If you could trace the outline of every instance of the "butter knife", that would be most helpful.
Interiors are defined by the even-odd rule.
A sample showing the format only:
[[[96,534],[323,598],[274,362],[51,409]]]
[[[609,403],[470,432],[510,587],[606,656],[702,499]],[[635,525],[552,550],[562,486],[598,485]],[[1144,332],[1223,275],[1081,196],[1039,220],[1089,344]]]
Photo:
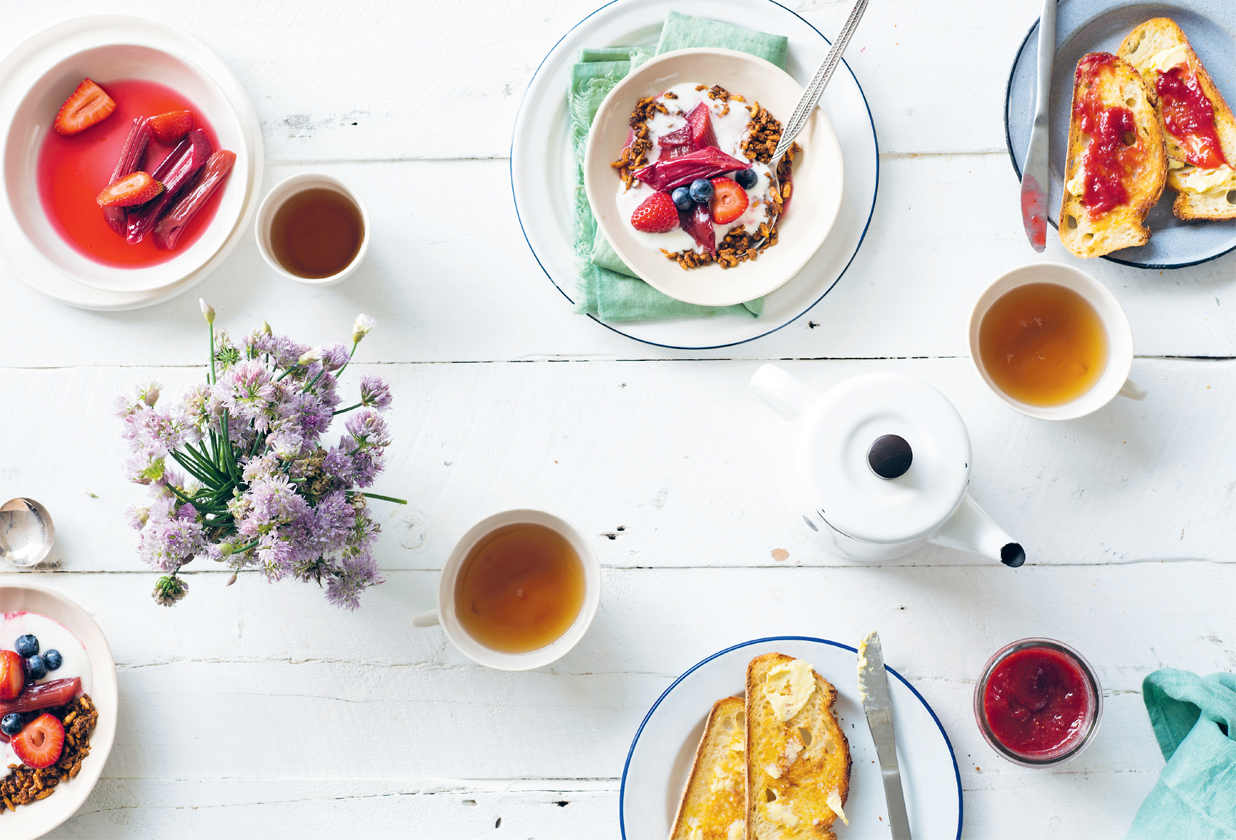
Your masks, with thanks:
[[[1031,245],[1038,252],[1045,251],[1049,176],[1049,115],[1051,84],[1055,50],[1057,0],[1044,0],[1039,26],[1036,108],[1021,183],[1021,206],[1024,228]]]
[[[897,759],[890,690],[879,635],[873,631],[861,643],[858,650],[858,684],[861,700],[875,746],[887,803],[890,829],[893,840],[912,840]]]

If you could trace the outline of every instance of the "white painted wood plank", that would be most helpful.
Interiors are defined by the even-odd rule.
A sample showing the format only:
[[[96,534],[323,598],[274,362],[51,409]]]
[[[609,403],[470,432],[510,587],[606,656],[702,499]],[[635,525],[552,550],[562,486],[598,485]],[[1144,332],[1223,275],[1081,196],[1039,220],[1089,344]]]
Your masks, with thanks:
[[[385,568],[438,568],[457,537],[490,511],[540,505],[566,516],[594,540],[603,563],[615,566],[779,565],[770,552],[785,548],[791,564],[847,564],[800,521],[801,500],[784,500],[777,487],[789,428],[745,388],[756,362],[608,362],[354,366],[350,373],[376,372],[388,378],[395,394],[389,467],[376,489],[411,499],[407,508],[373,502],[386,530],[378,554]],[[1221,444],[1236,421],[1236,362],[1138,361],[1133,374],[1150,395],[1142,402],[1121,400],[1082,422],[1054,424],[1023,418],[990,394],[966,360],[787,362],[785,366],[820,389],[856,374],[893,369],[924,378],[946,391],[969,421],[974,451],[973,494],[1026,550],[1034,564],[1131,563],[1194,557],[1225,561],[1236,494],[1236,452]],[[11,414],[0,442],[0,478],[7,489],[43,500],[56,517],[64,566],[67,571],[140,569],[123,511],[145,499],[145,489],[125,482],[119,424],[109,413],[116,396],[152,379],[162,382],[168,399],[182,393],[202,376],[196,369],[79,368],[47,371],[0,371],[0,393],[21,395],[21,405],[44,407]],[[947,549],[929,549],[894,563],[901,565],[975,565],[991,562]]]
[[[560,36],[604,0],[527,0],[485,4],[481,15],[476,3],[396,3],[362,0],[342,6],[307,5],[290,0],[155,7],[141,0],[117,0],[108,10],[154,18],[196,35],[221,56],[254,98],[272,160],[505,157],[515,114],[531,73]],[[871,7],[847,55],[878,116],[882,147],[895,153],[1004,149],[1002,111],[1005,83],[1012,57],[1038,11],[1034,0],[995,4],[979,0],[950,3],[948,15],[911,0],[892,0]],[[0,52],[7,52],[26,36],[49,25],[45,8],[13,3],[0,38]],[[842,0],[801,0],[789,4],[830,37],[837,32],[849,9]],[[56,4],[57,18],[99,12],[89,0],[62,0]],[[759,27],[758,6],[750,25]],[[975,67],[990,71],[976,79]]]
[[[107,314],[75,311],[35,294],[10,275],[0,279],[7,304],[0,313],[0,366],[202,363],[205,329],[196,302],[199,294],[213,302],[223,326],[243,335],[264,319],[303,340],[345,336],[357,311],[370,312],[381,322],[362,352],[365,361],[477,360],[555,358],[660,358],[704,355],[747,358],[966,355],[968,313],[980,293],[995,277],[1031,259],[1017,215],[1017,184],[1003,155],[885,160],[876,214],[863,249],[835,289],[809,314],[777,334],[739,347],[705,354],[667,351],[628,340],[577,314],[548,281],[529,251],[514,217],[504,162],[349,164],[316,167],[344,179],[367,202],[375,229],[367,263],[339,288],[307,288],[276,276],[260,259],[251,235],[199,290],[147,311]],[[1236,355],[1236,293],[1227,279],[1236,265],[1236,254],[1177,272],[1139,272],[1096,259],[1083,267],[1111,285],[1129,312],[1139,355]],[[1046,257],[1070,262],[1053,234]],[[270,173],[271,182],[303,168],[275,166]]]

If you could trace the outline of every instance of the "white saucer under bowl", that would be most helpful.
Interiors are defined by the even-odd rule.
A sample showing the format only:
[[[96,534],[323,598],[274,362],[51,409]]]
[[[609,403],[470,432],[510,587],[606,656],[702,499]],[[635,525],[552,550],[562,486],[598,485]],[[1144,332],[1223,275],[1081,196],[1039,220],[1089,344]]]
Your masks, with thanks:
[[[91,616],[79,605],[53,590],[31,585],[0,585],[0,617],[7,613],[30,612],[51,619],[77,638],[85,649],[89,673],[62,675],[82,677],[83,691],[88,692],[100,715],[90,741],[90,753],[84,760],[77,776],[60,784],[53,795],[0,816],[0,835],[7,840],[33,840],[49,832],[70,818],[82,805],[99,779],[115,739],[118,709],[118,692],[115,662],[104,634]],[[14,639],[0,639],[0,647],[11,648]],[[0,773],[7,773],[7,767],[0,767]]]
[[[263,168],[263,144],[255,110],[239,82],[211,51],[191,37],[163,25],[135,17],[106,15],[71,19],[31,36],[0,62],[0,118],[10,127],[0,140],[0,166],[4,174],[3,205],[0,215],[0,251],[9,273],[39,291],[74,306],[99,310],[132,309],[163,302],[197,284],[222,261],[244,234],[255,207]],[[99,264],[73,250],[52,227],[43,212],[34,173],[39,147],[61,101],[81,78],[88,75],[104,84],[111,78],[144,78],[171,86],[203,110],[223,146],[238,154],[214,219],[198,241],[167,263],[144,269],[120,269]]]
[[[716,84],[759,103],[784,124],[797,105],[803,90],[792,76],[764,59],[738,51],[718,49],[687,49],[664,54],[643,64],[612,89],[597,111],[590,133],[584,165],[585,187],[598,224],[619,256],[639,277],[666,295],[690,303],[707,306],[730,306],[767,295],[786,284],[808,261],[828,237],[841,205],[845,177],[840,145],[825,113],[817,108],[796,140],[803,149],[793,168],[793,200],[780,220],[778,243],[755,259],[726,270],[714,265],[686,271],[658,250],[647,245],[632,227],[617,198],[623,186],[610,164],[627,141],[631,109],[641,97],[655,96],[669,87],[688,82]]]

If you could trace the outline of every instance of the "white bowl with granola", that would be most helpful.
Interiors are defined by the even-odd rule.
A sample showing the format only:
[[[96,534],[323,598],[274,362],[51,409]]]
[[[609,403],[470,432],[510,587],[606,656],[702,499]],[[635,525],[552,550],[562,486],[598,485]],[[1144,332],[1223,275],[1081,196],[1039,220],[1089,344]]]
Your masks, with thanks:
[[[836,137],[823,112],[817,108],[773,179],[768,165],[783,124],[796,105],[803,89],[789,74],[765,60],[741,52],[719,49],[690,49],[664,54],[639,67],[612,90],[600,107],[593,124],[584,161],[585,188],[599,227],[620,259],[641,278],[666,295],[694,304],[723,307],[765,296],[793,278],[826,239],[840,209],[843,186],[842,153]]]

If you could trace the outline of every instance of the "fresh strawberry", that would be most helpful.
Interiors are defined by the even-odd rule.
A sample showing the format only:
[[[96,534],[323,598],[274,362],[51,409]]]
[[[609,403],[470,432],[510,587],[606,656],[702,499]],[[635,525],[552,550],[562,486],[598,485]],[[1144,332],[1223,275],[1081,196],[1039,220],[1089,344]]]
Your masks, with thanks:
[[[144,171],[137,171],[105,187],[97,196],[97,203],[102,207],[129,207],[144,204],[160,194],[165,186]]]
[[[44,713],[26,725],[11,741],[11,747],[18,758],[29,767],[39,769],[50,767],[60,759],[63,749],[65,734],[61,721],[50,713]]]
[[[0,650],[0,700],[13,700],[20,695],[25,682],[24,659],[13,650]]]
[[[645,199],[634,211],[631,218],[631,224],[636,230],[647,233],[662,233],[670,231],[679,225],[678,212],[669,194],[665,192],[657,192]]]
[[[717,177],[710,180],[714,188],[714,196],[710,205],[712,222],[719,224],[727,224],[736,220],[746,211],[749,201],[746,191],[735,181],[726,177]]]
[[[61,135],[74,135],[102,121],[112,114],[116,107],[116,102],[98,85],[88,78],[83,80],[62,105],[53,123],[54,130]]]
[[[150,117],[148,121],[152,133],[160,142],[166,145],[171,145],[177,142],[188,133],[193,126],[193,114],[187,110],[175,110]]]

